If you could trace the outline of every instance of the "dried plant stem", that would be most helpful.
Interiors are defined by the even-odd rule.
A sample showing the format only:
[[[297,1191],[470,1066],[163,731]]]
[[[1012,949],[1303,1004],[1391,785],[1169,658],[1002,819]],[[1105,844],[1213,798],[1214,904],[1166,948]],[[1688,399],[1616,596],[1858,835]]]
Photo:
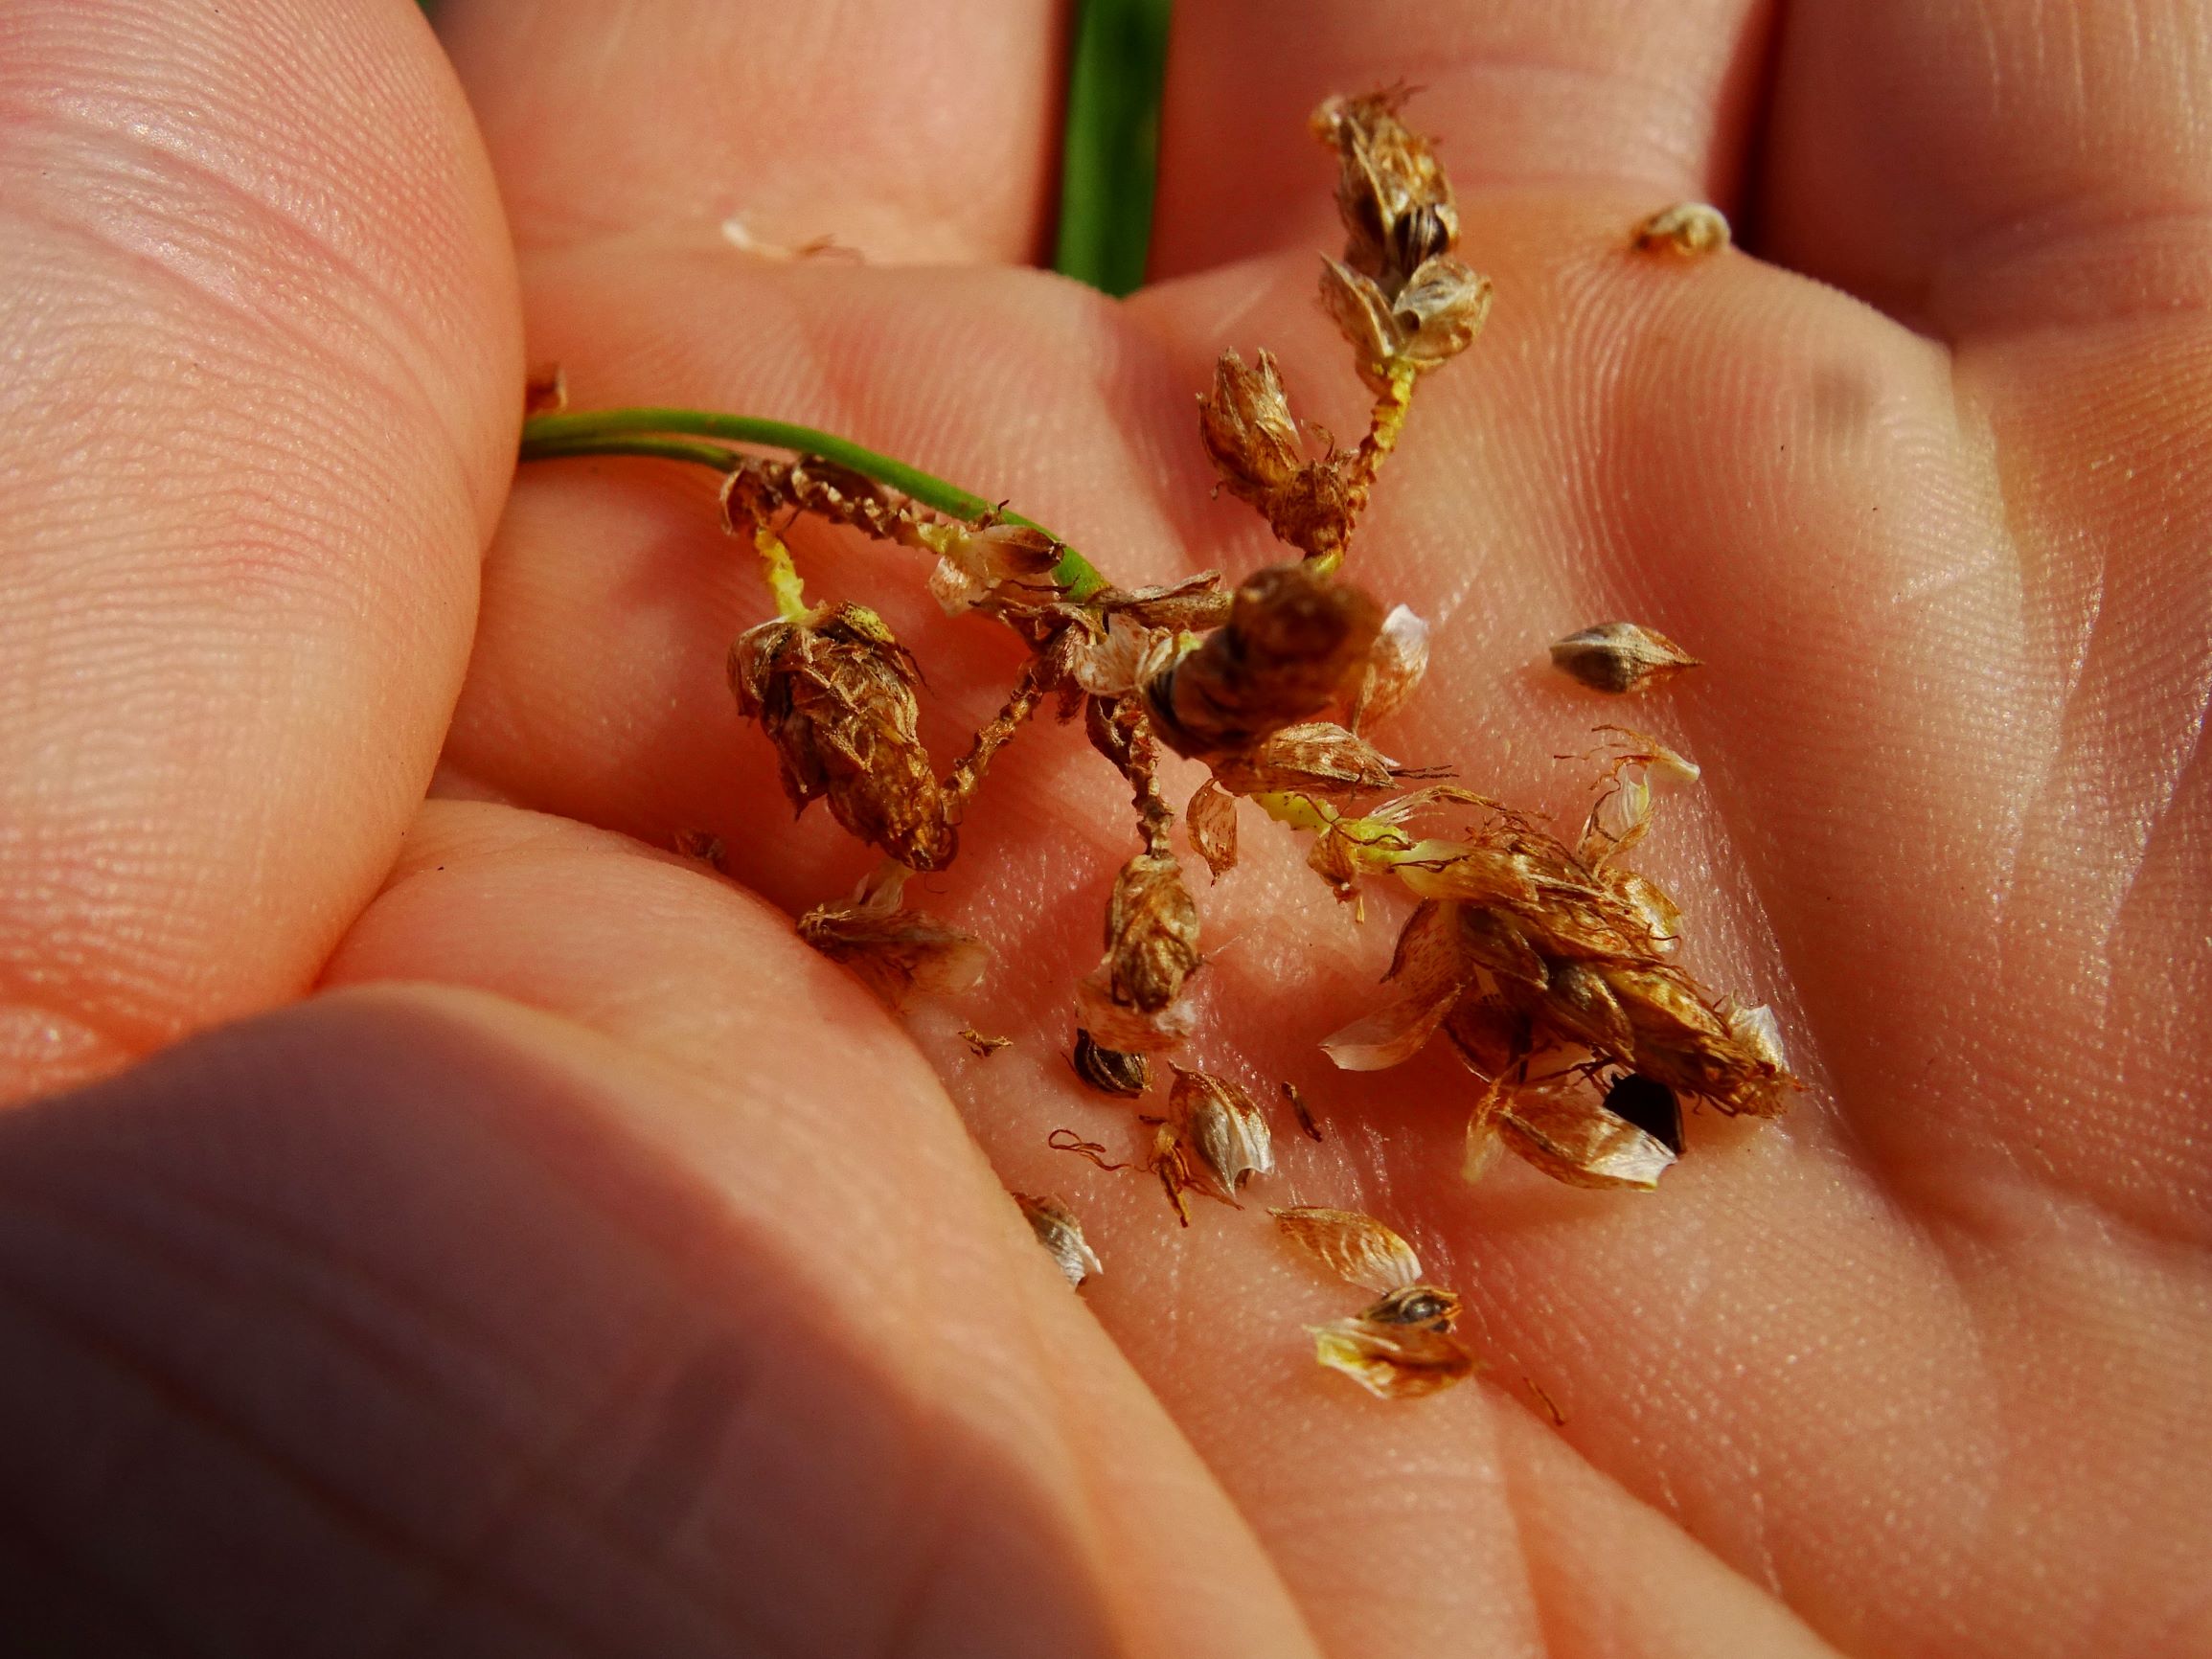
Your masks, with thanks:
[[[1047,693],[1050,673],[1039,659],[1033,657],[1026,663],[1014,691],[997,716],[978,732],[969,752],[957,762],[944,784],[943,798],[947,822],[959,823],[964,807],[979,786],[992,759],[1034,714]]]
[[[913,466],[827,431],[764,418],[667,407],[640,407],[537,416],[525,420],[518,458],[523,462],[594,455],[638,455],[700,464],[727,473],[742,464],[742,455],[716,444],[683,443],[681,438],[723,440],[819,457],[851,469],[931,508],[970,524],[992,519],[1043,529],[1018,514],[999,511],[995,503]],[[1063,553],[1052,575],[1070,598],[1081,602],[1108,584],[1087,558],[1062,541]]]

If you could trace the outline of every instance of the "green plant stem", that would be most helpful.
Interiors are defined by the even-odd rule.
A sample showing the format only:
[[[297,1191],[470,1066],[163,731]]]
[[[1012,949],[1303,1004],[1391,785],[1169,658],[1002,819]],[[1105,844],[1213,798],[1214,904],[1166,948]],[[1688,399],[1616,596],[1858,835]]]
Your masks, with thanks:
[[[1020,514],[999,511],[995,503],[893,458],[875,452],[837,435],[792,423],[755,417],[673,408],[644,407],[541,415],[525,420],[518,459],[525,462],[592,455],[636,455],[696,463],[727,472],[742,463],[740,453],[712,443],[683,442],[681,438],[715,439],[814,456],[853,470],[939,511],[971,524],[989,517],[1051,532]],[[1073,600],[1083,601],[1109,584],[1082,554],[1056,536],[1064,551],[1052,575]]]

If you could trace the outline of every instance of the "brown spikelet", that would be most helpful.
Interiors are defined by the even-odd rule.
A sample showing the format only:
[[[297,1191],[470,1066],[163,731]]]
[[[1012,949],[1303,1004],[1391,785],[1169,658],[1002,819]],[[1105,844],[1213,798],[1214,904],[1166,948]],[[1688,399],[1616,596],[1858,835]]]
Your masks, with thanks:
[[[1245,753],[1276,732],[1316,715],[1334,701],[1364,662],[1380,622],[1380,608],[1364,594],[1299,564],[1266,568],[1240,586],[1228,624],[1145,686],[1146,702],[1160,739],[1185,757],[1207,759]]]
[[[937,870],[948,865],[957,850],[956,832],[946,821],[940,784],[917,733],[919,669],[878,616],[863,605],[840,604],[808,619],[771,621],[746,631],[731,650],[729,675],[741,714],[757,720],[775,747],[783,788],[797,808],[824,796],[845,829],[913,870]]]

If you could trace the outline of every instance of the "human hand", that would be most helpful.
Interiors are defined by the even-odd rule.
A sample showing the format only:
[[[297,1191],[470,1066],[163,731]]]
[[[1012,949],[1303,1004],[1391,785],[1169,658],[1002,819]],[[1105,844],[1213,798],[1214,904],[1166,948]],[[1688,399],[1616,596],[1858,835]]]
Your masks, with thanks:
[[[5,1057],[20,1096],[101,1075],[232,1014],[276,1011],[0,1122],[9,1591],[33,1649],[1194,1652],[2183,1652],[2203,1641],[2206,1153],[2191,1060],[2204,1047],[2207,626],[2203,9],[1802,5],[1770,63],[1760,8],[1185,7],[1171,76],[1155,286],[1122,307],[1031,270],[1050,202],[1054,9],[451,3],[441,20],[468,104],[410,11],[288,3],[206,12],[116,3],[0,12],[0,170],[11,208],[0,749]],[[1277,556],[1244,508],[1212,499],[1189,402],[1222,346],[1276,351],[1302,408],[1354,431],[1361,401],[1311,295],[1316,252],[1338,240],[1304,114],[1323,93],[1414,79],[1498,304],[1475,349],[1425,384],[1354,555],[1354,578],[1438,625],[1431,677],[1386,742],[1513,800],[1570,801],[1586,726],[1620,714],[1525,668],[1570,626],[1623,611],[1667,628],[1709,665],[1635,710],[1706,763],[1706,784],[1651,843],[1707,981],[1775,1002],[1810,1090],[1778,1126],[1692,1124],[1690,1155],[1649,1198],[1455,1175],[1468,1085],[1442,1055],[1359,1080],[1322,1073],[1313,1042],[1373,999],[1389,926],[1358,928],[1262,825],[1206,910],[1209,1060],[1302,1081],[1328,1125],[1264,1193],[1384,1212],[1463,1294],[1492,1385],[1384,1407],[1310,1365],[1298,1326],[1346,1309],[1249,1208],[1174,1228],[1155,1189],[1044,1149],[1051,1127],[1121,1132],[1057,1058],[1108,875],[1131,846],[1120,789],[1066,734],[1027,733],[995,770],[928,905],[982,930],[998,962],[981,995],[918,1015],[918,1049],[761,902],[641,843],[718,830],[740,883],[787,910],[842,891],[869,861],[816,812],[789,825],[764,743],[729,710],[721,653],[764,605],[702,482],[641,463],[559,463],[519,480],[475,590],[510,473],[523,356],[562,361],[580,401],[747,409],[824,425],[1017,503],[1129,581]],[[992,629],[939,620],[890,554],[801,539],[812,589],[879,604],[930,670],[927,737],[942,757],[998,701],[1016,659]],[[1725,204],[1774,263],[1630,259],[1627,229],[1678,196]],[[1107,1271],[1071,1299],[997,1186],[1073,1199]],[[732,214],[764,245],[836,236],[868,264],[741,254],[718,227]],[[978,1062],[951,1035],[965,1017],[1017,1043]],[[480,141],[521,251],[520,304]]]

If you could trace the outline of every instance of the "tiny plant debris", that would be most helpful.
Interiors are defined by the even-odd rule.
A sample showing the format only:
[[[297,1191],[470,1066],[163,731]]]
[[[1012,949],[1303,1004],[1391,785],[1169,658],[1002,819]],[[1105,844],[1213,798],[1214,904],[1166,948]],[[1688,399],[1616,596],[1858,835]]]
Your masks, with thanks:
[[[1038,1240],[1051,1255],[1072,1287],[1080,1287],[1087,1278],[1099,1275],[1103,1270],[1098,1256],[1086,1240],[1080,1221],[1062,1199],[1055,1195],[1036,1196],[1013,1193]]]
[[[989,1059],[1001,1050],[1011,1045],[1013,1038],[1005,1035],[988,1036],[981,1034],[971,1026],[962,1028],[958,1034],[973,1055],[980,1059]]]
[[[1701,202],[1681,202],[1655,213],[1638,227],[1633,240],[1636,250],[1686,256],[1699,256],[1717,253],[1729,247],[1731,237],[1728,221],[1719,209]]]
[[[727,666],[738,713],[760,729],[795,812],[815,803],[883,861],[850,898],[807,911],[799,934],[895,1005],[973,986],[985,962],[978,940],[903,901],[909,876],[950,867],[995,757],[1047,707],[1073,722],[1128,788],[1129,839],[1096,875],[1104,954],[1071,988],[1075,1073],[1090,1090],[1134,1102],[1198,1029],[1203,915],[1170,838],[1177,821],[1216,881],[1239,867],[1241,802],[1309,843],[1307,866],[1357,920],[1374,891],[1409,899],[1381,1004],[1322,1045],[1339,1067],[1374,1071],[1402,1063],[1441,1034],[1474,1076],[1465,1174],[1481,1177],[1507,1149],[1562,1182],[1647,1189],[1684,1152],[1684,1104],[1771,1117],[1797,1088],[1768,1010],[1707,990],[1679,961],[1683,910],[1629,860],[1653,829],[1662,786],[1696,782],[1697,767],[1655,739],[1611,727],[1595,755],[1599,793],[1573,843],[1425,761],[1393,759],[1374,737],[1417,693],[1431,659],[1432,628],[1405,604],[1385,607],[1354,581],[1360,521],[1425,378],[1470,350],[1492,307],[1492,284],[1458,257],[1462,223],[1447,174],[1392,90],[1324,102],[1311,130],[1336,159],[1342,256],[1320,261],[1318,297],[1369,399],[1365,433],[1348,448],[1297,416],[1286,365],[1266,349],[1223,350],[1197,398],[1197,436],[1226,492],[1259,511],[1281,544],[1276,559],[1230,583],[1213,570],[1156,586],[1122,589],[1066,539],[997,501],[831,433],[762,417],[663,408],[572,411],[556,378],[533,385],[520,459],[628,456],[704,466],[721,476],[720,528],[757,557],[770,614],[740,634]],[[895,549],[948,617],[1007,628],[1024,648],[1001,704],[946,764],[920,739],[921,662],[862,596],[810,597],[786,534],[803,517]],[[1318,1359],[1388,1398],[1425,1394],[1471,1375],[1475,1362],[1450,1336],[1458,1296],[1425,1283],[1406,1242],[1371,1216],[1307,1206],[1274,1213],[1283,1232],[1380,1301],[1314,1331]],[[1151,1147],[1130,1164],[1067,1128],[1049,1142],[1108,1170],[1135,1168],[1157,1179],[1184,1227],[1192,1192],[1227,1203],[1274,1166],[1269,1127],[1254,1101],[1226,1078],[1174,1066],[1166,1116],[1141,1116]],[[1614,693],[1642,690],[1696,661],[1653,629],[1617,622],[1569,636],[1551,654],[1581,682]],[[1062,1203],[1024,1197],[1021,1205],[1074,1283],[1098,1266]],[[1699,253],[1724,244],[1724,220],[1689,206],[1648,222],[1638,245]],[[1176,811],[1161,788],[1162,752],[1197,763],[1208,775]],[[1303,1130],[1321,1138],[1295,1089],[1284,1088]],[[963,1036],[980,1057],[1002,1043],[969,1028]]]
[[[1324,1140],[1324,1136],[1302,1093],[1292,1082],[1285,1081],[1279,1086],[1282,1096],[1290,1108],[1302,1131],[1310,1140],[1319,1143]]]
[[[1638,693],[1700,663],[1664,635],[1630,622],[1609,622],[1566,636],[1550,646],[1550,657],[1555,666],[1585,686],[1612,695]]]

